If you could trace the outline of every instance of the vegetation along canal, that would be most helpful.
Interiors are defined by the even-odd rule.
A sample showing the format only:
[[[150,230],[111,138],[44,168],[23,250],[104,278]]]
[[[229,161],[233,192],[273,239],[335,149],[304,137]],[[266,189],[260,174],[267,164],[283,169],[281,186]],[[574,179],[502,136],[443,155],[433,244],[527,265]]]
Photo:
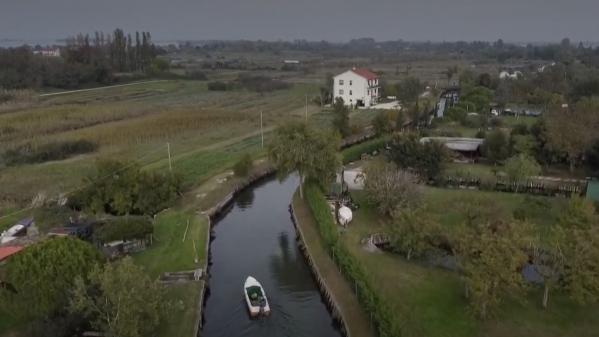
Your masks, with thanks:
[[[322,299],[311,272],[295,242],[296,235],[288,210],[288,206],[292,196],[298,185],[298,177],[292,176],[281,182],[273,178],[250,187],[237,196],[233,205],[218,221],[214,227],[215,237],[211,245],[210,293],[204,311],[205,324],[201,333],[202,337],[249,336],[263,337],[270,336],[293,336],[328,337],[341,336]],[[272,312],[269,317],[258,319],[250,319],[243,297],[243,284],[248,275],[253,276],[261,282],[268,296]]]

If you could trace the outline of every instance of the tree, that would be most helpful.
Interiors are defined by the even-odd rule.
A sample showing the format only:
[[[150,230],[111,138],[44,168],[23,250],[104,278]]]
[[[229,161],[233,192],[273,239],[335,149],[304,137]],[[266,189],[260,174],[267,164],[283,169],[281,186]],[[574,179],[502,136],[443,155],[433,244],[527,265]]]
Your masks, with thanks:
[[[365,183],[364,188],[370,202],[377,206],[378,211],[383,215],[390,216],[395,212],[412,207],[417,204],[420,198],[420,191],[418,187],[416,177],[404,170],[398,170],[394,164],[385,162],[381,160],[377,160],[370,163],[365,170]]]
[[[482,319],[486,319],[491,311],[507,296],[514,296],[524,288],[524,281],[519,271],[522,266],[526,263],[528,258],[522,249],[525,247],[528,230],[528,226],[523,223],[513,223],[499,221],[491,223],[485,223],[472,226],[465,226],[457,237],[456,251],[459,264],[462,270],[467,292],[467,296],[475,313]]]
[[[508,176],[512,182],[516,183],[516,194],[518,191],[520,181],[529,177],[537,175],[541,173],[541,168],[534,158],[532,158],[525,154],[520,154],[510,158],[505,162],[505,170]]]
[[[374,130],[377,135],[381,135],[386,134],[392,131],[393,129],[393,125],[391,122],[390,114],[385,111],[380,111],[375,117],[372,122]]]
[[[391,142],[390,159],[400,168],[413,170],[418,173],[421,177],[428,180],[437,178],[442,172],[445,166],[445,162],[448,157],[447,151],[444,145],[433,141],[422,143],[418,140],[415,134],[410,134],[406,135],[396,135]]]
[[[407,77],[397,85],[398,89],[398,97],[404,104],[416,102],[419,96],[423,92],[424,86],[419,79],[412,77]]]
[[[429,219],[428,211],[421,207],[414,209],[404,209],[396,214],[394,214],[394,222],[390,227],[391,245],[395,251],[406,253],[406,259],[409,260],[414,256],[419,256],[425,252],[435,247],[435,237],[439,231],[439,224]]]
[[[449,87],[451,80],[452,79],[454,75],[458,73],[458,66],[456,65],[454,66],[450,66],[446,69],[445,74],[447,78],[447,83]]]
[[[343,100],[341,97],[337,97],[333,106],[333,125],[336,130],[344,137],[348,136],[351,132],[349,122],[349,108],[345,105]]]
[[[131,337],[140,337],[153,335],[160,322],[164,300],[160,286],[157,282],[153,280],[139,267],[135,265],[129,256],[119,261],[108,264],[102,269],[96,267],[90,275],[88,282],[80,276],[75,279],[73,297],[70,303],[70,310],[75,313],[79,313],[90,319],[93,328],[105,332],[108,336]]]
[[[67,305],[71,294],[72,282],[77,277],[86,278],[94,266],[102,262],[101,255],[92,245],[74,238],[66,237],[46,240],[31,246],[11,258],[6,264],[3,282],[10,285],[14,292],[0,286],[0,306],[4,307],[4,312],[26,320],[48,320],[59,314]]]
[[[543,297],[542,302],[543,308],[547,308],[549,299],[550,289],[558,286],[560,279],[564,273],[565,259],[562,249],[561,239],[559,235],[553,235],[550,245],[545,250],[537,244],[542,240],[538,239],[533,247],[532,261],[536,270],[543,280]]]
[[[116,161],[98,161],[95,173],[87,177],[84,183],[89,186],[76,193],[69,201],[71,207],[79,209],[88,209],[95,213],[106,213],[118,215],[132,214],[137,215],[153,215],[166,208],[175,200],[181,188],[181,181],[179,175],[167,174],[163,175],[147,171],[142,171],[140,166]]]
[[[234,166],[233,169],[234,174],[239,177],[246,177],[249,173],[253,165],[253,161],[251,156],[248,152],[240,158]]]
[[[599,116],[596,114],[599,109],[599,98],[584,98],[572,109],[563,109],[551,111],[546,117],[547,145],[553,150],[563,153],[567,156],[571,173],[575,167],[587,150],[591,148],[592,144],[599,138],[596,131],[599,127]]]
[[[574,196],[569,202],[558,222],[554,236],[559,244],[565,260],[563,279],[566,289],[574,300],[582,304],[599,302],[599,219],[592,204],[587,200]]]
[[[279,175],[285,176],[297,170],[300,180],[300,195],[303,199],[303,184],[306,179],[314,179],[322,185],[325,185],[332,180],[341,164],[341,160],[338,151],[340,144],[340,140],[338,136],[324,130],[316,130],[311,128],[305,123],[289,123],[276,129],[273,139],[269,146],[269,157],[277,168]]]
[[[403,111],[401,110],[400,109],[397,113],[395,121],[395,130],[402,131],[406,122],[406,119]]]
[[[507,158],[509,154],[509,150],[507,138],[504,132],[498,129],[487,133],[484,142],[482,146],[482,151],[486,158],[492,162],[497,163]]]

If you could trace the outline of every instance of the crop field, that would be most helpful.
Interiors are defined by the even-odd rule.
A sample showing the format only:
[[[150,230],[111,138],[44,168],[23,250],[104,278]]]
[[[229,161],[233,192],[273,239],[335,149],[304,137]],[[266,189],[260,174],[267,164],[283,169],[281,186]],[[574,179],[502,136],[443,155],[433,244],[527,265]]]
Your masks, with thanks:
[[[34,148],[46,144],[68,141],[86,140],[98,145],[97,151],[72,157],[65,160],[15,166],[0,166],[0,209],[21,206],[28,203],[38,192],[50,197],[77,188],[84,177],[94,169],[96,159],[105,158],[138,161],[142,166],[150,165],[156,168],[168,168],[167,142],[169,143],[175,169],[181,169],[185,178],[196,177],[199,171],[206,173],[224,164],[232,164],[237,154],[250,150],[260,150],[260,111],[262,111],[265,133],[286,120],[303,118],[305,113],[305,96],[318,93],[318,86],[307,84],[296,84],[289,89],[265,93],[258,93],[241,90],[222,92],[209,91],[204,81],[165,81],[46,97],[41,99],[32,107],[0,113],[0,155],[10,149],[29,144]],[[320,112],[320,106],[308,105],[308,111],[310,115]]]

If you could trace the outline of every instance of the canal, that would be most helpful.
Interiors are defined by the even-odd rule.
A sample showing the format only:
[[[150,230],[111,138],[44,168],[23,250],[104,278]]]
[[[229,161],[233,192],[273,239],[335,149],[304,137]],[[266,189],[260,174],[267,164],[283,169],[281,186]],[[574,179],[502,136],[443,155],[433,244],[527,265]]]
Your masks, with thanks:
[[[296,235],[288,210],[291,197],[298,185],[297,176],[292,176],[281,182],[272,178],[259,183],[239,194],[231,208],[221,216],[214,226],[214,239],[211,244],[210,290],[204,310],[204,324],[201,337],[231,337],[248,336],[262,337],[273,336],[340,337],[341,335],[335,324],[322,299],[310,270],[297,246],[295,239]],[[272,312],[271,316],[261,319],[250,319],[243,296],[243,283],[248,275],[253,276],[261,282],[267,294]]]

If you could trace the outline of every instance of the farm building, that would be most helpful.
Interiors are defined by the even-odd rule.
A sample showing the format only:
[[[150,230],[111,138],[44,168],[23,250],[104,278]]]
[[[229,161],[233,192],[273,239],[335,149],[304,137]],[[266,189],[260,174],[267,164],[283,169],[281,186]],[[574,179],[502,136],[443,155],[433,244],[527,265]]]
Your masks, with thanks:
[[[586,198],[594,202],[599,202],[599,180],[597,180],[593,179],[588,182],[587,187],[586,194]]]
[[[380,94],[379,81],[378,75],[367,69],[363,68],[353,68],[334,77],[334,99],[342,98],[346,105],[355,106],[359,107],[360,106],[369,107],[377,103]]]
[[[437,104],[437,109],[435,114],[437,118],[442,118],[447,110],[448,109],[458,103],[459,103],[460,93],[460,87],[452,87],[454,88],[449,88],[441,93],[439,100]]]
[[[475,138],[449,137],[424,137],[420,139],[420,143],[426,143],[432,141],[438,142],[445,145],[445,147],[452,151],[458,158],[466,159],[467,158],[472,159],[479,156],[481,151],[481,147],[485,139]]]
[[[25,248],[21,246],[3,246],[5,247],[0,247],[0,263],[4,262],[6,260],[10,257],[16,254]]]

